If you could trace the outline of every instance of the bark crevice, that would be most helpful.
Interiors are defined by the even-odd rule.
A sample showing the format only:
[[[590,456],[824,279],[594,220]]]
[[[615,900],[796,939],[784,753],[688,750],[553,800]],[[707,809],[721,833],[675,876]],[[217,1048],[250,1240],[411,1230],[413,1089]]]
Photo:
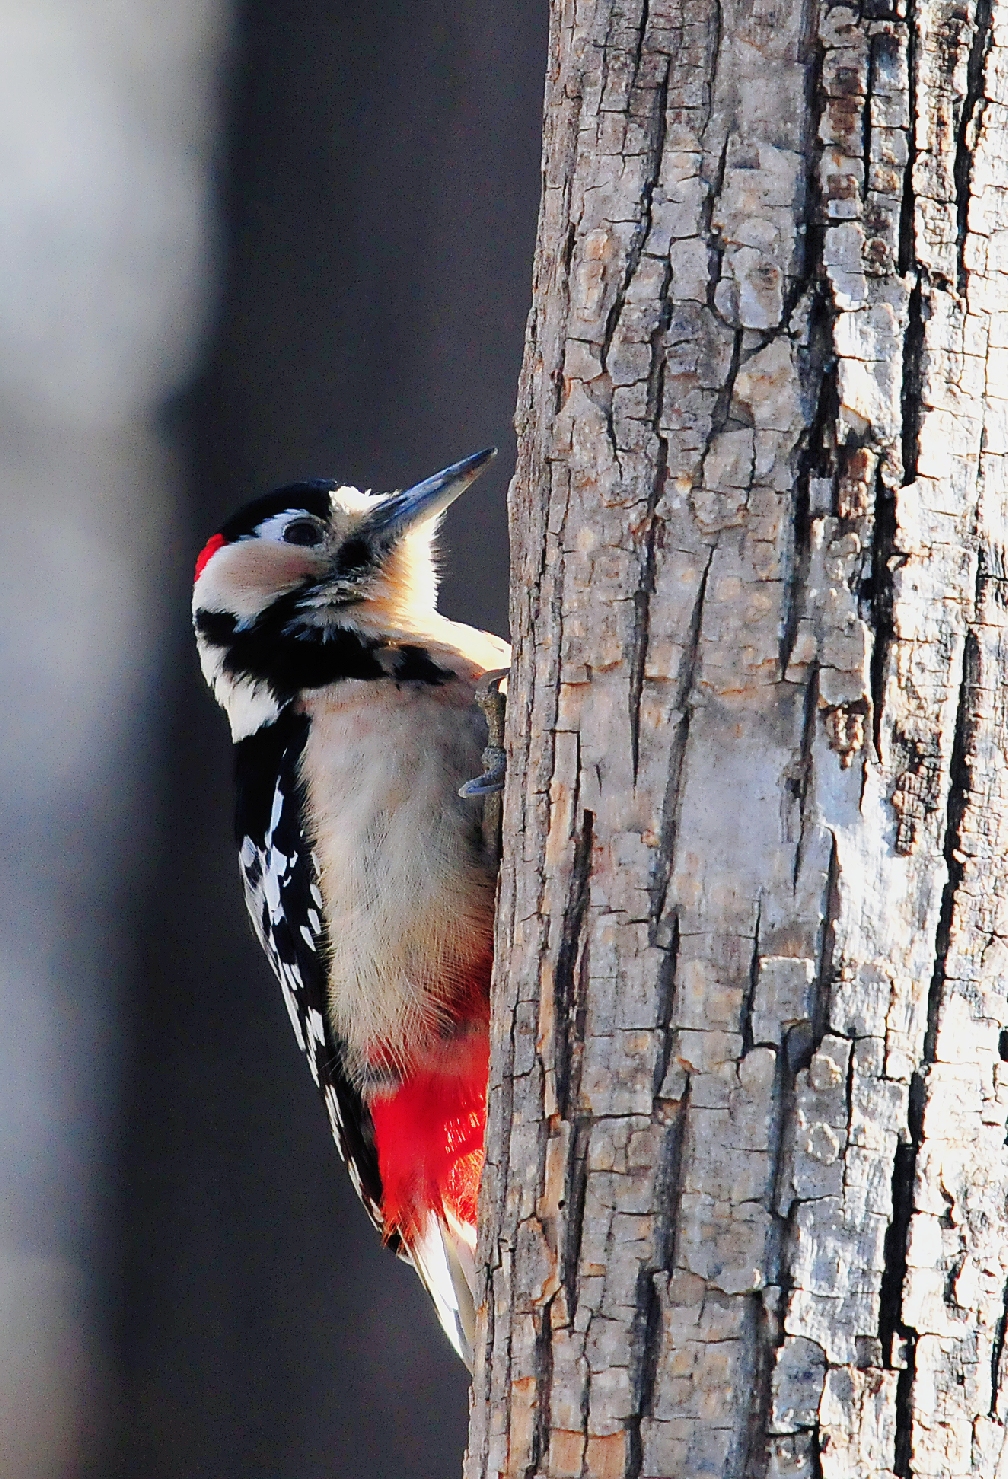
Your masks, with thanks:
[[[816,233],[815,255],[819,260],[812,273],[813,291],[808,330],[807,372],[810,383],[816,386],[814,414],[803,447],[799,452],[792,504],[791,551],[782,616],[779,663],[781,675],[786,674],[793,652],[800,619],[806,610],[806,595],[811,555],[811,478],[836,480],[835,431],[837,412],[836,358],[833,347],[835,315],[828,285],[821,276],[821,233]]]
[[[759,975],[760,929],[762,910],[762,896],[757,901],[752,950],[747,981],[743,997],[740,1019],[741,1050],[740,1061],[744,1060],[754,1046],[753,1023],[753,1010]]]
[[[947,992],[947,966],[957,894],[963,881],[961,830],[972,787],[968,756],[971,691],[976,681],[978,650],[974,632],[966,631],[951,758],[943,850],[947,875],[942,897],[934,947],[934,968],[929,988],[921,1068],[911,1081],[908,1118],[909,1141],[897,1146],[892,1179],[892,1218],[885,1238],[879,1333],[886,1365],[899,1371],[895,1401],[894,1473],[898,1479],[911,1479],[913,1471],[914,1391],[919,1333],[904,1317],[903,1307],[910,1226],[914,1210],[914,1185],[917,1162],[924,1139],[929,1068],[936,1062],[941,1013]]]
[[[885,484],[881,460],[876,473],[871,558],[871,571],[868,596],[873,636],[870,664],[870,684],[873,741],[876,758],[882,762],[882,737],[888,662],[894,635],[893,607],[895,570],[899,559],[894,553],[897,533],[896,503],[894,491]]]
[[[583,993],[576,990],[575,977],[587,946],[586,927],[591,894],[591,860],[594,816],[587,809],[575,838],[567,906],[565,912],[554,977],[556,1040],[555,1058],[557,1111],[562,1120],[568,1117],[571,1105],[577,1099],[578,1083],[571,1094],[572,1067],[576,1070],[575,1058],[583,1044]],[[575,791],[574,805],[576,811],[577,795]]]
[[[975,142],[986,100],[984,89],[986,62],[992,39],[993,0],[976,0],[972,39],[968,58],[966,92],[960,106],[953,171],[956,199],[957,263],[957,285],[960,296],[966,296],[968,275],[966,260],[967,228]]]
[[[1004,1287],[1003,1303],[1001,1315],[996,1327],[991,1353],[991,1396],[989,1415],[991,1419],[997,1419],[1001,1384],[1001,1366],[1008,1329],[1008,1281]]]
[[[673,871],[679,818],[678,810],[683,768],[690,730],[692,697],[698,676],[702,627],[708,580],[716,549],[716,545],[709,549],[694,601],[677,688],[675,708],[680,714],[672,742],[667,782],[663,801],[661,832],[651,891],[651,918],[657,924],[664,916],[669,883]]]
[[[551,1426],[551,1405],[553,1370],[552,1325],[552,1299],[544,1305],[539,1316],[535,1350],[536,1380],[536,1416],[531,1461],[526,1471],[526,1479],[532,1479],[548,1462]]]

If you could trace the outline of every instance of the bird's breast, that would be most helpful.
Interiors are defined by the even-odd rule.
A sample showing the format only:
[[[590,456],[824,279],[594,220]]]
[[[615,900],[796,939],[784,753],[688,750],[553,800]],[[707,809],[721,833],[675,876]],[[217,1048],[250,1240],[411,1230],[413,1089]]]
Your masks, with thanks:
[[[316,855],[328,935],[328,1002],[333,1030],[348,1047],[351,1065],[363,1074],[370,1067],[407,1068],[423,1059],[434,1063],[486,998],[492,954],[493,904],[496,862],[483,852],[480,803],[458,798],[458,786],[480,772],[486,727],[472,697],[478,671],[442,683],[344,682],[304,697],[311,724],[302,759],[308,828]]]

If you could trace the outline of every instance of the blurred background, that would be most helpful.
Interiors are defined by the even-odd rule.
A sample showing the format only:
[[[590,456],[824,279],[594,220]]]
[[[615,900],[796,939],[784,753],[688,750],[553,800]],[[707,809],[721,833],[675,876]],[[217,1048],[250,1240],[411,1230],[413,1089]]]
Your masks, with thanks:
[[[467,1383],[414,1276],[380,1249],[339,1162],[279,995],[245,919],[232,840],[228,730],[199,678],[188,613],[193,557],[229,511],[278,482],[320,473],[381,489],[405,485],[492,441],[503,456],[449,516],[442,609],[506,634],[507,574],[505,495],[538,201],[546,0],[484,0],[479,4],[247,0],[0,0],[0,874],[0,1474],[4,1479],[448,1475],[459,1472],[467,1421]]]

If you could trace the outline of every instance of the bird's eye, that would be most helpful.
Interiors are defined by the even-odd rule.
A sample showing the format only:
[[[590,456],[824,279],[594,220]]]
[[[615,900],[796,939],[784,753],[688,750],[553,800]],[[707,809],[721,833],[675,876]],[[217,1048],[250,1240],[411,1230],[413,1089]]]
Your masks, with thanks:
[[[300,518],[288,523],[283,531],[283,541],[289,544],[300,546],[314,546],[320,544],[323,540],[323,533],[316,521],[306,518]]]

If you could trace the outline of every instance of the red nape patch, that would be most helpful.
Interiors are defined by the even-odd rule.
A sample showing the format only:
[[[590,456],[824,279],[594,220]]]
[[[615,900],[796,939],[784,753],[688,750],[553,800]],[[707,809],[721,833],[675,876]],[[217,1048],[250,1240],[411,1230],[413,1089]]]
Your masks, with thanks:
[[[428,1209],[446,1207],[463,1222],[475,1227],[479,1185],[484,1159],[488,1046],[474,1055],[476,1061],[466,1075],[457,1077],[433,1072],[418,1072],[406,1080],[394,1096],[375,1099],[370,1105],[383,1190],[383,1207],[386,1229],[418,1230]]]
[[[206,565],[212,557],[226,542],[222,534],[217,533],[208,540],[200,553],[195,566],[194,583],[199,577]]]

